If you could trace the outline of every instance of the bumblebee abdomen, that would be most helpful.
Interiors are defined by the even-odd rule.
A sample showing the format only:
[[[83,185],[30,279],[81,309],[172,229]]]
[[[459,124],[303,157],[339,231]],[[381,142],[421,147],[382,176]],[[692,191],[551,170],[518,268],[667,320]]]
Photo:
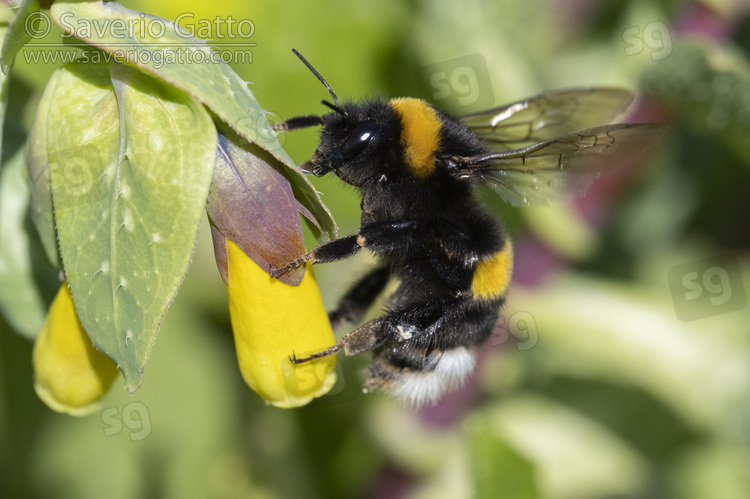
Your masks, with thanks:
[[[397,399],[415,408],[431,403],[435,403],[446,391],[459,387],[473,370],[476,362],[475,353],[468,348],[461,346],[444,350],[437,350],[424,354],[418,367],[408,367],[396,365],[393,361],[377,354],[370,365],[366,383],[369,389],[385,390]]]
[[[511,239],[506,239],[503,248],[492,256],[490,259],[480,262],[477,266],[472,277],[471,287],[472,293],[475,299],[486,301],[492,301],[503,297],[508,289],[511,279],[513,264],[513,253]]]

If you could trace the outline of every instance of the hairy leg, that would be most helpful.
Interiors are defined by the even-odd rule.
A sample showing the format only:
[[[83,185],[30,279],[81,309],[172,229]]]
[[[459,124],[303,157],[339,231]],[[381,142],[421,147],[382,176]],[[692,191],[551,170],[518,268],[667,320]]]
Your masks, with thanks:
[[[390,277],[390,270],[386,267],[377,267],[360,279],[354,285],[341,299],[337,308],[329,314],[330,321],[334,329],[346,322],[354,323],[360,320],[377,296],[382,292]]]

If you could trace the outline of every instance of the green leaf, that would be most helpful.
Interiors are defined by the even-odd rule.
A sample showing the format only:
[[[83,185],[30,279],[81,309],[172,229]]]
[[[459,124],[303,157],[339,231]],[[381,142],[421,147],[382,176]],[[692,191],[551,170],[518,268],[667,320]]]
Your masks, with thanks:
[[[45,314],[45,306],[34,279],[29,237],[24,226],[29,199],[29,188],[24,174],[25,160],[23,149],[19,148],[0,171],[0,310],[5,318],[15,330],[30,338],[35,337],[41,329]]]
[[[468,424],[469,438],[469,449],[475,489],[475,497],[489,497],[523,499],[537,499],[541,497],[537,489],[534,465],[527,459],[518,454],[493,428],[487,416],[483,414],[476,414],[470,418]]]
[[[45,300],[40,291],[34,266],[39,263],[39,254],[34,246],[26,227],[28,209],[30,200],[30,191],[24,170],[26,157],[22,144],[25,140],[10,132],[14,129],[4,126],[6,121],[9,78],[4,70],[0,75],[0,129],[5,131],[1,139],[10,139],[8,144],[0,143],[0,155],[4,162],[0,171],[0,311],[15,330],[30,338],[34,338],[41,329],[45,314]],[[3,49],[5,54],[8,38],[17,30],[18,16],[13,24],[9,24],[15,13],[5,4],[0,4],[0,37],[6,40]],[[20,116],[14,115],[8,124],[18,126]],[[47,188],[48,214],[51,225],[51,209],[49,192]],[[52,232],[52,244],[54,248],[54,232]]]
[[[5,3],[0,3],[0,27],[4,30],[0,34],[0,38],[5,37],[7,32],[7,29],[14,19],[16,15],[14,9],[9,5]]]
[[[134,65],[185,91],[205,105],[240,136],[268,151],[285,165],[285,175],[292,184],[297,199],[309,210],[329,237],[336,238],[336,228],[332,218],[314,188],[280,145],[276,133],[272,130],[263,110],[248,87],[248,83],[242,80],[230,66],[220,60],[217,53],[203,40],[192,36],[179,26],[166,19],[132,10],[113,2],[71,0],[54,2],[50,14],[62,29],[82,40],[118,57],[125,57],[124,62]],[[150,26],[154,22],[156,27],[130,30],[115,29],[125,26]],[[150,32],[158,32],[163,29],[164,34],[159,37],[149,36]]]
[[[140,386],[147,358],[166,310],[174,297],[188,267],[214,166],[217,141],[215,127],[207,111],[187,94],[127,66],[115,63],[110,66],[96,65],[68,65],[60,71],[49,108],[47,135],[55,216],[64,266],[80,319],[95,345],[119,364],[129,390],[133,392]]]
[[[9,26],[7,32],[2,35],[3,39],[2,52],[0,55],[0,67],[3,73],[7,75],[10,66],[16,54],[26,42],[32,39],[30,31],[36,23],[46,21],[39,15],[40,7],[37,0],[23,0]]]
[[[2,131],[5,118],[8,95],[8,80],[5,74],[0,74],[0,153],[2,150]],[[4,37],[8,30],[8,26],[13,14],[11,9],[8,5],[0,3],[0,38]]]
[[[47,137],[48,111],[55,95],[57,82],[62,72],[57,70],[51,77],[39,102],[34,122],[29,139],[28,173],[31,186],[31,215],[48,258],[53,265],[59,266],[59,255],[52,204]]]
[[[5,74],[0,74],[0,152],[2,152],[2,131],[5,118],[8,95],[8,80]],[[12,17],[12,11],[8,5],[0,3],[0,38],[5,36],[8,31],[8,26],[9,22]]]

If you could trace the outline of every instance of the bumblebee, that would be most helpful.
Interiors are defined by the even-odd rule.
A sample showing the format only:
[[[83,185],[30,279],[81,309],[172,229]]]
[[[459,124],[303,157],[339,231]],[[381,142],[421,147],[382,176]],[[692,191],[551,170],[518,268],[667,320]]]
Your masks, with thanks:
[[[366,382],[367,389],[383,390],[415,407],[436,401],[447,391],[459,386],[475,368],[475,350],[489,339],[506,298],[512,274],[514,248],[502,223],[482,206],[475,193],[478,184],[487,184],[512,206],[543,202],[561,191],[580,191],[602,169],[614,166],[621,158],[635,155],[652,144],[661,127],[655,124],[621,124],[594,126],[607,123],[632,101],[632,94],[621,89],[592,88],[555,91],[491,110],[455,118],[417,98],[374,99],[341,103],[327,82],[299,52],[293,51],[328,90],[334,102],[321,101],[332,111],[326,114],[301,116],[273,124],[275,130],[284,132],[314,126],[322,126],[320,142],[311,160],[302,166],[318,177],[332,173],[361,192],[361,225],[357,233],[322,244],[281,268],[269,270],[274,278],[309,261],[319,264],[348,258],[364,248],[376,254],[379,264],[351,287],[330,316],[334,328],[359,321],[391,278],[400,282],[384,314],[347,334],[334,346],[303,358],[290,357],[296,364],[344,351],[347,356],[373,351]]]

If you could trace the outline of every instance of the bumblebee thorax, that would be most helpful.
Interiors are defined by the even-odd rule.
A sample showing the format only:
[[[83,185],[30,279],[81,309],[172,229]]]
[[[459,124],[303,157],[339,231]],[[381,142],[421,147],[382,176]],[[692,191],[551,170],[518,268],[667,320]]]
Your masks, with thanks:
[[[396,98],[389,102],[399,116],[402,128],[400,143],[403,150],[405,164],[415,176],[424,178],[432,174],[435,168],[435,157],[440,147],[441,137],[440,133],[442,124],[440,117],[433,107],[423,100],[412,98]]]

